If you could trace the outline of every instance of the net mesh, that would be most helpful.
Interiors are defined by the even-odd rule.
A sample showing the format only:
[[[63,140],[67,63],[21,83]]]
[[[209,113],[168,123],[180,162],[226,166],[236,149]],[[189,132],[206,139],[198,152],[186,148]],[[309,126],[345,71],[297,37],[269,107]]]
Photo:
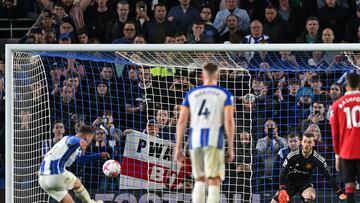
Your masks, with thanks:
[[[14,107],[14,118],[10,118],[14,121],[14,166],[13,170],[14,180],[14,189],[15,197],[14,202],[47,202],[47,196],[41,189],[38,184],[38,170],[42,160],[41,153],[41,144],[43,140],[50,139],[50,117],[49,94],[46,73],[43,65],[40,56],[34,56],[28,53],[13,53],[13,71],[14,99],[13,103]]]
[[[343,86],[346,73],[357,69],[346,52],[187,52],[97,52],[50,52],[32,53],[41,56],[44,66],[43,72],[48,80],[47,89],[49,97],[51,121],[53,125],[57,122],[62,122],[65,127],[65,134],[75,134],[77,128],[83,123],[93,125],[97,132],[94,143],[88,148],[88,153],[108,151],[114,159],[121,161],[122,170],[120,178],[106,178],[101,171],[103,160],[82,164],[75,164],[69,169],[80,178],[93,197],[112,202],[142,202],[146,201],[191,202],[192,183],[190,162],[183,166],[177,164],[173,157],[174,151],[175,131],[179,107],[186,92],[190,89],[201,84],[199,68],[204,62],[213,62],[220,65],[220,85],[230,90],[235,96],[236,115],[235,162],[226,165],[226,178],[222,185],[222,201],[245,202],[269,202],[278,188],[281,165],[289,150],[287,146],[287,136],[292,133],[301,135],[308,128],[318,136],[316,148],[326,159],[333,175],[339,180],[334,169],[334,161],[328,117],[331,111],[331,103],[344,93]],[[314,170],[314,183],[317,193],[317,202],[337,202],[335,195],[326,185],[323,176]],[[264,141],[269,127],[273,126],[279,139],[271,139],[270,146]],[[38,145],[45,137],[36,138],[31,132],[27,138]],[[42,154],[27,154],[35,160],[41,159]],[[36,130],[45,123],[49,127],[49,123],[43,122],[31,128]],[[23,198],[29,194],[15,193],[15,195]],[[185,135],[184,149],[187,153],[187,140]],[[156,127],[148,127],[154,123]],[[46,135],[50,136],[47,128]]]

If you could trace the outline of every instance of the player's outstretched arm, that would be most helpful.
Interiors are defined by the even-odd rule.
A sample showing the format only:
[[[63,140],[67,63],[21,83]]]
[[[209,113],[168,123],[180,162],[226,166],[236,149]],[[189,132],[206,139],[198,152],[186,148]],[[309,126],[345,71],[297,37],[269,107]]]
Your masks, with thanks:
[[[184,162],[185,156],[182,151],[183,141],[183,137],[189,116],[190,111],[188,106],[182,106],[181,109],[179,119],[177,124],[176,133],[176,143],[175,156],[177,160],[178,161],[182,163]]]
[[[234,158],[234,130],[235,126],[234,117],[234,108],[231,104],[231,106],[226,106],[224,112],[224,122],[226,135],[228,144],[227,155],[227,162],[231,162]]]
[[[96,153],[88,155],[84,155],[77,158],[76,161],[77,164],[84,164],[89,163],[95,161],[99,159],[109,159],[110,157],[109,153],[107,152],[102,152],[100,153]]]

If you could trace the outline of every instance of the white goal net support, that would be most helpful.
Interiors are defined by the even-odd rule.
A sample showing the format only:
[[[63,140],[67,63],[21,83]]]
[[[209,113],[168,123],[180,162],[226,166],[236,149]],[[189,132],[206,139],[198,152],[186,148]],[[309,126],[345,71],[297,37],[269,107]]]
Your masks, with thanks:
[[[83,124],[92,125],[96,133],[94,140],[86,153],[109,152],[112,158],[121,162],[121,175],[117,178],[106,178],[102,172],[103,159],[90,163],[75,163],[68,169],[76,175],[90,192],[93,198],[107,202],[191,202],[191,191],[194,181],[191,175],[191,164],[188,156],[185,166],[178,164],[174,158],[175,132],[179,109],[185,95],[191,88],[201,85],[201,67],[204,63],[212,62],[220,66],[219,84],[233,93],[234,97],[236,129],[235,142],[235,161],[226,164],[226,176],[221,188],[221,202],[270,202],[278,187],[278,181],[281,162],[280,148],[287,148],[287,135],[294,133],[300,135],[310,126],[313,113],[320,113],[319,120],[316,124],[321,135],[316,149],[324,155],[335,177],[338,177],[333,169],[334,158],[332,150],[330,128],[325,116],[331,111],[331,104],[338,94],[331,89],[338,87],[341,92],[345,73],[356,70],[354,59],[358,58],[352,45],[302,45],[298,47],[291,45],[180,45],[89,45],[85,46],[67,45],[7,45],[6,66],[6,103],[7,107],[6,120],[6,144],[7,202],[52,202],[39,186],[37,174],[44,154],[55,142],[54,135],[59,133],[55,129],[55,124],[61,123],[65,128],[63,135],[75,134],[78,127]],[[319,174],[314,172],[314,183],[317,188],[317,198],[319,202],[337,202],[333,194]],[[276,128],[277,135],[282,139],[282,145],[275,142],[271,145],[261,144],[264,137],[269,136],[274,140],[274,133],[268,134],[268,129]],[[307,105],[303,105],[294,112],[295,105],[300,96],[308,96],[313,100]],[[184,152],[189,156],[188,130],[184,137]],[[314,110],[314,103],[323,104],[324,109]],[[325,64],[325,58],[332,56],[333,60]],[[320,92],[316,85],[321,81]]]

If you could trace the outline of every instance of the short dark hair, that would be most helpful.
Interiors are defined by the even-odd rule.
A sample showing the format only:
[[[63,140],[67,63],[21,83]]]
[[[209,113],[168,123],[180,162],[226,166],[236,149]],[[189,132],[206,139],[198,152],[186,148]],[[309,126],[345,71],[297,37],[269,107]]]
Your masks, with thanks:
[[[87,29],[81,29],[77,31],[77,34],[78,36],[84,34],[88,36],[89,36],[87,31],[85,30]]]
[[[356,73],[349,73],[348,75],[347,73],[346,80],[347,82],[350,87],[351,88],[355,89],[359,87],[360,83],[360,78],[358,74]]]
[[[80,78],[78,73],[73,71],[72,72],[68,72],[67,75],[66,75],[68,79],[71,78]]]
[[[273,9],[277,11],[277,7],[274,5],[270,3],[266,8],[267,9]]]
[[[155,5],[154,10],[158,7],[165,7],[167,6],[163,3],[159,3]]]
[[[87,134],[94,134],[94,132],[93,128],[88,125],[83,125],[79,128],[78,133]]]
[[[311,132],[306,131],[305,133],[304,131],[303,137],[312,138],[314,138],[315,137],[313,133]]]
[[[209,74],[210,75],[214,74],[217,70],[218,72],[218,66],[215,64],[210,62],[205,64],[204,63],[203,70]]]
[[[315,21],[319,22],[319,19],[317,17],[313,16],[309,16],[306,20],[306,24],[308,21],[316,20]]]
[[[192,25],[205,25],[205,21],[203,20],[198,20],[194,21]]]
[[[300,137],[298,133],[294,132],[289,132],[287,136],[288,139],[291,139],[297,137],[299,138]]]

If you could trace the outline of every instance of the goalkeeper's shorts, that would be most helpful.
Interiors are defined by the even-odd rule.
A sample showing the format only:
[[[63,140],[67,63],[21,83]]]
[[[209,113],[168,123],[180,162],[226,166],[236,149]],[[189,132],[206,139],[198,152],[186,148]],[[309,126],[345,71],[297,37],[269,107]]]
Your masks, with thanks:
[[[290,183],[286,184],[287,189],[286,189],[289,196],[291,198],[296,195],[300,195],[300,197],[303,201],[305,199],[302,196],[303,191],[304,191],[308,188],[314,188],[313,184],[310,182],[294,183],[296,182],[288,182]],[[275,200],[278,202],[280,202],[279,201],[278,197],[279,193],[278,191],[273,198]]]
[[[70,172],[66,170],[65,171],[65,172],[61,174],[51,175],[40,175],[39,178],[39,184],[42,189],[50,196],[54,199],[59,202],[65,197],[69,190],[72,190],[75,183],[77,179],[75,175]]]
[[[206,147],[204,148],[197,148],[190,150],[191,160],[192,170],[192,174],[195,179],[200,178],[198,177],[215,178],[219,178],[224,181],[225,173],[225,164],[224,160],[225,160],[224,150],[219,149],[215,147]]]

